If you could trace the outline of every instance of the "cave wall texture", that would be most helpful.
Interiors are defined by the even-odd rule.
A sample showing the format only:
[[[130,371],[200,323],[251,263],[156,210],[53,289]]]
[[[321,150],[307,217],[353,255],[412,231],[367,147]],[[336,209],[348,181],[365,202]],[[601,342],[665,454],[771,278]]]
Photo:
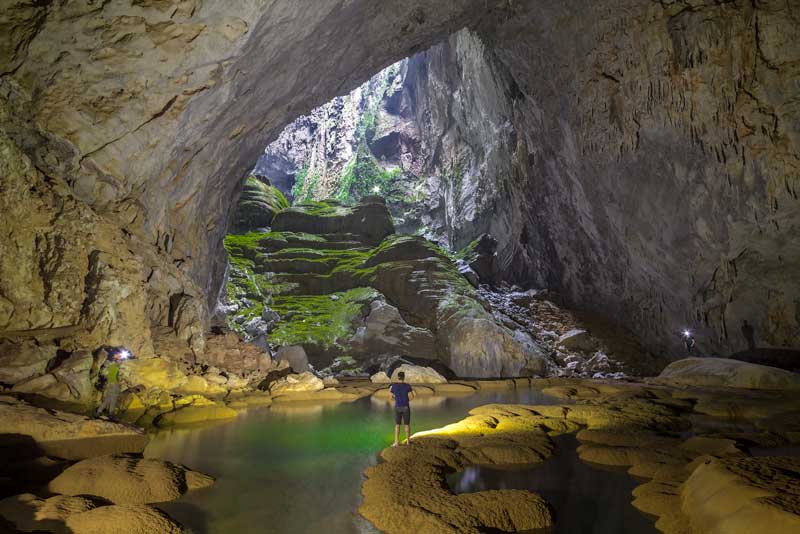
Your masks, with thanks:
[[[217,0],[0,1],[0,333],[17,341],[56,339],[60,350],[94,349],[101,344],[125,344],[144,354],[154,351],[150,327],[167,327],[200,352],[208,307],[216,301],[225,261],[221,243],[243,180],[262,150],[295,117],[353,88],[390,63],[431,46],[463,27],[471,27],[430,50],[414,86],[431,97],[416,108],[433,167],[461,163],[461,171],[429,184],[453,244],[460,246],[483,230],[499,239],[499,265],[510,280],[559,290],[574,306],[601,309],[636,332],[650,347],[675,350],[679,328],[693,326],[703,349],[725,352],[743,349],[739,320],[754,322],[761,345],[800,348],[800,160],[800,6],[797,1],[516,1],[452,0],[447,2],[315,0],[313,7],[291,0],[224,2]]]

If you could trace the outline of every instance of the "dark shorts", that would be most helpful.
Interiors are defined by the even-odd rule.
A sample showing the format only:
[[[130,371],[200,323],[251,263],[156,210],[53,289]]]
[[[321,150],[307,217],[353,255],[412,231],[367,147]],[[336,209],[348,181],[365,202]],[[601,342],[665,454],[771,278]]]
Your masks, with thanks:
[[[410,425],[410,421],[411,417],[410,412],[410,407],[407,406],[403,407],[395,407],[395,423],[399,425],[400,424]]]

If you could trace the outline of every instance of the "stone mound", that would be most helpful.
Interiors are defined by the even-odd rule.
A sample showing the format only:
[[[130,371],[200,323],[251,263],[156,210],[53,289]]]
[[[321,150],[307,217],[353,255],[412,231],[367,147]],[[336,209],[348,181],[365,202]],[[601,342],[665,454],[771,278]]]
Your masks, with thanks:
[[[181,534],[185,532],[182,526],[173,520],[165,513],[153,507],[144,505],[126,504],[99,507],[82,513],[71,515],[65,520],[70,532],[84,534]]]
[[[800,375],[781,369],[722,358],[687,358],[669,364],[660,374],[657,381],[678,385],[699,386],[714,386],[772,390],[800,390]]]
[[[177,498],[188,490],[213,485],[213,478],[180,465],[160,460],[143,458],[137,455],[112,455],[92,458],[81,461],[69,467],[49,484],[48,491],[69,495],[89,495],[101,497],[117,504],[142,504],[171,501]]]

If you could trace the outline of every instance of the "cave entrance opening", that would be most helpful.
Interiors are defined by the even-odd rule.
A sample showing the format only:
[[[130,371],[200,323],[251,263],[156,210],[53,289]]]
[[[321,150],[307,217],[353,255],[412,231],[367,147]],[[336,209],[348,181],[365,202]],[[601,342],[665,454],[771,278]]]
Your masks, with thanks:
[[[398,233],[422,233],[430,216],[424,202],[428,176],[436,171],[428,168],[421,128],[427,100],[418,96],[428,88],[421,87],[427,51],[393,63],[347,94],[337,97],[295,120],[284,129],[277,139],[267,146],[255,165],[244,191],[245,202],[265,189],[255,182],[276,187],[291,205],[314,200],[332,199],[347,205],[352,205],[368,195],[385,197]],[[237,226],[243,226],[243,217],[237,217]]]

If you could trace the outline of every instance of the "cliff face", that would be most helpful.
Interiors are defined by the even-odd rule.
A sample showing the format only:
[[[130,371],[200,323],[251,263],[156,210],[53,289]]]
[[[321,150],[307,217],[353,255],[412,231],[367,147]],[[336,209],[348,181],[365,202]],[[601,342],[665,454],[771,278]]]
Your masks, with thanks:
[[[501,264],[529,266],[526,277],[562,290],[576,304],[608,311],[654,346],[674,346],[677,332],[685,325],[697,330],[701,348],[726,353],[747,347],[739,328],[744,318],[755,324],[758,345],[777,347],[800,347],[800,256],[798,187],[800,183],[800,115],[798,5],[791,2],[668,2],[627,2],[607,4],[543,3],[508,20],[490,41],[494,65],[510,74],[521,93],[513,108],[517,135],[514,170],[496,190],[512,193],[497,203],[495,212],[507,214],[509,230],[500,246]]]
[[[797,7],[793,2],[602,1],[528,2],[316,2],[312,10],[287,0],[244,3],[234,13],[225,2],[184,0],[34,3],[9,0],[0,12],[0,123],[3,167],[0,258],[0,332],[16,340],[33,338],[54,350],[95,349],[104,339],[152,350],[151,326],[169,328],[199,352],[208,304],[216,302],[225,261],[221,242],[243,181],[263,147],[297,116],[357,86],[382,67],[425,48],[466,25],[473,29],[427,52],[424,61],[404,83],[414,94],[408,108],[420,128],[417,160],[428,166],[423,185],[428,227],[458,247],[487,229],[499,239],[498,264],[507,279],[560,290],[574,305],[605,310],[655,347],[674,347],[679,328],[695,327],[702,348],[726,352],[744,348],[738,322],[745,317],[756,325],[759,345],[800,347],[799,118]]]

